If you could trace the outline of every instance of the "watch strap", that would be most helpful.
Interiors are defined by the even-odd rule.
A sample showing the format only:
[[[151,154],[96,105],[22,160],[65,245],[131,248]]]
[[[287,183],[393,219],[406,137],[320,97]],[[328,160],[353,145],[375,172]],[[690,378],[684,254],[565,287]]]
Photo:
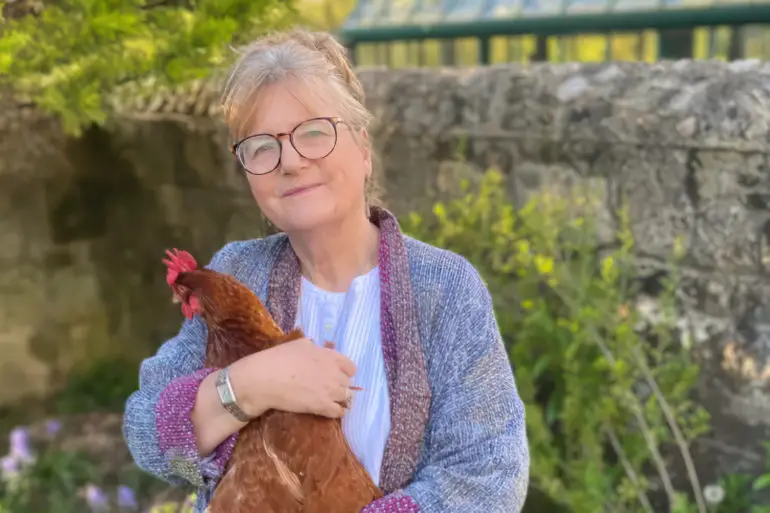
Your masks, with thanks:
[[[238,406],[236,397],[230,380],[229,367],[225,367],[219,371],[216,381],[216,387],[222,407],[237,419],[242,422],[248,422],[252,419]]]

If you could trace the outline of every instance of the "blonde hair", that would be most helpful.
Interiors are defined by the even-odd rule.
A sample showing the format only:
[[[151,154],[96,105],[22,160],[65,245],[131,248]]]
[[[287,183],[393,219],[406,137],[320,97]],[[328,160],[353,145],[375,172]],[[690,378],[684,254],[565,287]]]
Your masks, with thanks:
[[[296,81],[308,86],[308,91],[323,91],[324,98],[330,98],[337,107],[346,124],[352,128],[358,143],[363,144],[357,133],[362,129],[367,128],[372,119],[372,115],[365,105],[365,97],[363,88],[352,68],[346,54],[346,49],[330,33],[309,31],[301,28],[294,28],[288,31],[272,33],[258,39],[240,51],[240,56],[231,69],[225,81],[221,99],[225,117],[232,138],[236,141],[249,135],[247,131],[257,108],[259,95],[269,86],[289,80]],[[373,169],[372,176],[367,181],[365,194],[368,206],[379,201],[379,190]]]

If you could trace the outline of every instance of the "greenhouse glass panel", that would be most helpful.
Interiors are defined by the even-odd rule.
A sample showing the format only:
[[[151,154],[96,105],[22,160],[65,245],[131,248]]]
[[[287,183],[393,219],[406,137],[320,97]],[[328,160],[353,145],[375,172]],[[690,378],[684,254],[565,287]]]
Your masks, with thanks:
[[[412,14],[419,0],[389,0],[387,3],[387,8],[383,11],[380,22],[382,24],[402,25],[410,22]]]
[[[484,18],[508,18],[513,17],[518,14],[522,4],[522,0],[493,0],[487,4],[487,5],[483,15]]]
[[[522,17],[530,17],[551,16],[560,14],[562,12],[563,0],[523,0],[522,9]]]
[[[439,22],[443,17],[444,13],[442,0],[418,0],[418,4],[412,14],[411,19],[413,23],[432,23]]]
[[[618,0],[611,10],[616,11],[644,11],[658,8],[661,4],[661,0]]]
[[[484,7],[484,2],[481,0],[456,0],[450,5],[448,5],[448,11],[445,19],[448,21],[456,21],[474,19],[479,18]]]
[[[714,0],[664,0],[664,6],[668,8],[696,8],[709,7],[714,4]]]
[[[567,2],[566,13],[579,13],[596,12],[607,11],[609,7],[608,0],[570,0]]]
[[[377,25],[382,13],[387,8],[388,0],[359,0],[354,11],[351,15],[348,22],[345,24],[345,28],[350,28],[363,27]]]

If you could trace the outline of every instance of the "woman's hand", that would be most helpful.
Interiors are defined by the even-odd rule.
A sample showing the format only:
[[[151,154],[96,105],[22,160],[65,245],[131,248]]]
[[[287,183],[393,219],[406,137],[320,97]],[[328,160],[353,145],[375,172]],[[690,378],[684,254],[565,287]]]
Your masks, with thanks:
[[[351,379],[356,371],[355,364],[342,354],[327,347],[320,347],[308,339],[303,338],[248,356],[237,362],[231,368],[231,380],[238,402],[247,414],[259,415],[269,409],[316,414],[332,418],[341,417],[346,409],[341,405],[351,398]]]

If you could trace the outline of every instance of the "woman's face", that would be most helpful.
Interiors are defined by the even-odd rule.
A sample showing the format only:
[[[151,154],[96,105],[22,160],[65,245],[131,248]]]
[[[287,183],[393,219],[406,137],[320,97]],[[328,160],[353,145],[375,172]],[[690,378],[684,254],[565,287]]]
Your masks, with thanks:
[[[328,138],[333,139],[332,125],[303,123],[317,117],[340,117],[344,121],[336,124],[337,140],[333,150],[326,157],[311,159],[301,156],[290,142],[288,135],[280,136],[280,147],[269,139],[262,139],[249,146],[244,153],[255,161],[268,162],[280,155],[280,163],[274,171],[261,175],[247,174],[252,194],[265,216],[279,229],[288,233],[306,231],[332,223],[337,223],[349,216],[364,214],[364,184],[371,171],[371,161],[365,130],[361,130],[356,140],[352,129],[334,106],[323,101],[324,94],[305,94],[309,91],[304,86],[291,82],[271,86],[260,94],[257,113],[248,134],[270,134],[289,133],[299,125],[304,125],[295,132],[295,143],[308,157],[314,147],[322,148]]]

